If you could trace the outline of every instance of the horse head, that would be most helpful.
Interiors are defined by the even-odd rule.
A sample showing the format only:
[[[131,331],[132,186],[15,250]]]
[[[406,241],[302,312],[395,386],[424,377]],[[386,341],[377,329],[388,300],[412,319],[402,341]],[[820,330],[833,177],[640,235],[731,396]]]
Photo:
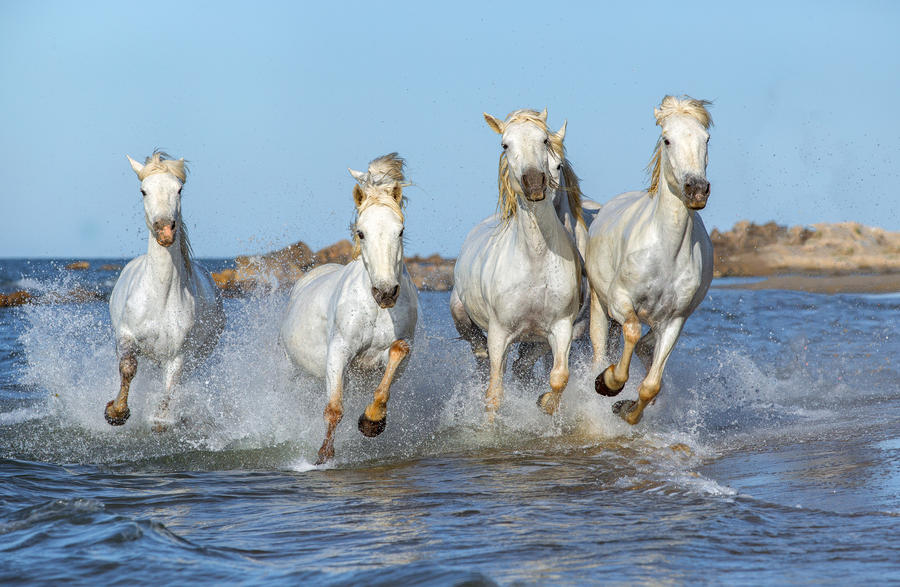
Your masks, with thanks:
[[[358,216],[353,225],[354,257],[361,256],[363,263],[372,285],[371,290],[374,299],[381,308],[392,308],[399,297],[402,270],[404,221],[402,209],[404,199],[402,188],[406,185],[403,170],[404,161],[395,152],[372,160],[366,173],[349,169],[357,183],[352,190]]]
[[[546,191],[552,180],[552,165],[550,160],[552,151],[551,140],[554,134],[546,125],[547,113],[546,109],[539,113],[533,110],[522,109],[512,113],[503,121],[484,112],[485,122],[502,137],[501,143],[503,150],[500,161],[499,178],[502,198],[505,191],[513,192],[509,196],[520,194],[530,201],[542,201],[546,196]],[[504,209],[516,205],[511,202],[503,203]],[[514,211],[507,214],[505,209],[503,217],[509,217]]]
[[[164,152],[156,151],[148,158],[143,165],[126,155],[133,169],[141,181],[141,189],[145,214],[145,220],[148,228],[158,244],[164,247],[169,247],[175,242],[179,229],[183,229],[181,218],[181,198],[182,188],[186,178],[186,169],[184,159],[172,160]]]
[[[708,129],[712,124],[712,120],[706,108],[709,102],[686,97],[682,99],[671,96],[666,96],[659,107],[654,110],[657,123],[662,130],[652,162],[653,168],[650,193],[655,193],[660,179],[664,180],[672,193],[680,197],[687,208],[697,210],[704,208],[710,194],[710,184],[706,177],[706,170],[708,161],[707,148],[710,135]]]

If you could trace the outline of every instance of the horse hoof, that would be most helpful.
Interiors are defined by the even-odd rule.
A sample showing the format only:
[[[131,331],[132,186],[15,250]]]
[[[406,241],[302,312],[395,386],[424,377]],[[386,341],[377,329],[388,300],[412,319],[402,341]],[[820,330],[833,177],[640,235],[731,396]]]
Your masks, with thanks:
[[[606,385],[604,376],[606,371],[607,371],[613,367],[611,366],[599,374],[595,380],[595,391],[599,394],[608,397],[614,397],[620,393],[624,387],[624,385],[618,389],[612,389]]]
[[[104,416],[107,423],[113,426],[123,426],[130,416],[130,410],[127,406],[122,413],[116,416],[111,416],[109,411],[115,402],[113,401],[108,402],[104,411]]]
[[[558,408],[560,400],[559,396],[556,392],[550,391],[551,392],[546,392],[540,395],[537,401],[537,404],[542,411],[549,415],[553,415]]]
[[[627,422],[627,417],[638,403],[633,400],[621,400],[614,403],[612,407],[612,412],[620,417]]]
[[[386,424],[386,417],[378,421],[374,421],[367,418],[363,412],[358,421],[358,427],[361,433],[366,437],[373,438],[381,434],[385,430]]]
[[[329,449],[322,447],[318,452],[317,459],[315,463],[316,466],[320,466],[326,464],[328,460],[334,458],[334,451],[333,447]]]

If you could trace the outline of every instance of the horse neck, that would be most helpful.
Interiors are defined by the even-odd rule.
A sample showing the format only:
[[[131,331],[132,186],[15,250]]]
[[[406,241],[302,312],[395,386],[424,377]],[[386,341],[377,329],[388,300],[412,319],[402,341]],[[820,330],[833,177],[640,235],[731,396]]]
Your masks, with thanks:
[[[152,233],[148,236],[148,250],[147,255],[149,262],[150,271],[156,282],[162,285],[176,286],[187,282],[188,271],[187,266],[188,260],[183,257],[181,246],[181,233],[180,226],[176,233],[175,240],[169,247],[164,247],[158,244]]]
[[[568,232],[574,236],[576,227],[577,220],[575,215],[570,206],[568,191],[565,181],[561,176],[559,182],[559,186],[556,191],[558,204],[555,206],[558,218]]]
[[[664,241],[671,243],[674,248],[680,245],[689,244],[693,227],[694,211],[687,208],[678,194],[674,193],[663,176],[660,180],[655,197],[654,221]]]
[[[542,256],[548,248],[554,247],[558,240],[564,236],[565,228],[561,222],[551,198],[547,198],[539,202],[523,202],[523,198],[517,196],[518,200],[518,209],[513,221],[516,229],[516,234],[522,236],[517,241],[527,254],[532,255]]]

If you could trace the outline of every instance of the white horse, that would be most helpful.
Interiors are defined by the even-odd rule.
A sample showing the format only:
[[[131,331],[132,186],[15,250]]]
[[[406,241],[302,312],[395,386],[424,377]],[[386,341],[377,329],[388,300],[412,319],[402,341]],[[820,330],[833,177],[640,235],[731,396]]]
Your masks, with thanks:
[[[224,327],[225,317],[221,296],[208,271],[191,258],[191,249],[181,213],[181,195],[186,176],[185,160],[172,160],[164,153],[156,151],[142,165],[129,157],[130,165],[140,179],[146,225],[150,231],[147,254],[130,261],[117,280],[110,298],[110,315],[115,334],[121,384],[117,398],[106,405],[104,414],[108,423],[115,426],[124,424],[131,414],[127,404],[130,384],[137,370],[139,356],[163,366],[165,375],[165,395],[153,418],[159,431],[172,420],[168,411],[173,389],[185,368],[193,368],[212,352]]]
[[[325,440],[318,452],[317,464],[322,464],[334,456],[334,431],[343,414],[342,396],[346,371],[349,367],[361,374],[384,369],[383,377],[375,390],[373,399],[359,419],[358,428],[366,437],[375,437],[384,430],[391,384],[401,364],[409,353],[417,320],[417,290],[408,273],[403,260],[403,239],[404,225],[402,188],[405,184],[402,159],[394,153],[372,160],[366,173],[349,170],[357,182],[352,192],[358,215],[352,229],[355,242],[354,259],[348,265],[326,264],[312,270],[294,285],[280,335],[283,347],[296,367],[325,381],[329,398],[324,413],[327,428]]]
[[[711,187],[706,178],[708,130],[712,123],[705,101],[666,96],[655,113],[656,121],[662,130],[652,160],[651,184],[648,190],[621,194],[602,207],[590,227],[586,266],[591,289],[590,334],[594,351],[595,373],[606,351],[609,317],[621,324],[625,341],[621,360],[600,373],[595,380],[595,391],[606,396],[616,396],[628,379],[631,356],[636,351],[647,369],[647,374],[639,386],[637,400],[617,401],[612,410],[632,425],[639,422],[646,405],[654,400],[660,389],[663,370],[687,318],[704,298],[712,279],[713,251],[709,237],[697,210],[705,208]],[[642,323],[651,329],[642,337]]]
[[[486,409],[492,421],[502,399],[504,373],[509,345],[518,340],[549,343],[553,356],[549,391],[540,396],[538,404],[548,414],[555,413],[569,378],[568,361],[575,319],[581,299],[581,259],[574,240],[557,215],[551,193],[551,153],[557,143],[560,158],[563,133],[552,133],[546,125],[547,111],[516,110],[503,121],[485,113],[484,117],[490,127],[502,136],[503,153],[500,158],[498,177],[500,212],[482,221],[466,237],[454,270],[455,284],[451,294],[450,308],[458,333],[469,342],[479,363],[490,358],[490,382],[486,394]]]

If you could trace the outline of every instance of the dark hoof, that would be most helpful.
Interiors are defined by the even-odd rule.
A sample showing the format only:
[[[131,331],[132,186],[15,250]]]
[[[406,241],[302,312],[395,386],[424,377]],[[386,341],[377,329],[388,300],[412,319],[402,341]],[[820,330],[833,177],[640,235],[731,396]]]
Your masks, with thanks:
[[[595,380],[595,391],[599,394],[608,397],[615,397],[621,392],[624,387],[624,385],[618,389],[612,389],[607,386],[604,378],[605,372],[612,368],[611,366],[599,374]]]
[[[621,400],[614,403],[612,407],[612,412],[617,415],[624,419],[633,409],[637,402],[633,400]]]
[[[111,416],[109,411],[110,407],[114,404],[114,401],[109,401],[104,411],[104,416],[107,423],[113,426],[119,426],[124,425],[130,416],[130,410],[127,406],[125,410],[121,415],[115,417]]]
[[[386,417],[378,421],[373,421],[367,418],[363,412],[358,421],[358,428],[363,435],[370,438],[376,437],[384,431],[386,426]]]

